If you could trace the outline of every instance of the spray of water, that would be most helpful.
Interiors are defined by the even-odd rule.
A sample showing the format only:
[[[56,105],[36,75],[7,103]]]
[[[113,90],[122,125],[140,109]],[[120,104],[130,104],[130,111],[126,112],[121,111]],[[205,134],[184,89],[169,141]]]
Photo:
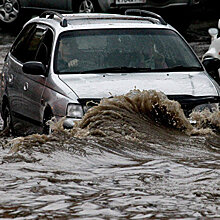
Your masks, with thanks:
[[[41,145],[47,142],[51,142],[55,143],[59,142],[66,143],[73,143],[77,141],[86,142],[90,138],[100,138],[105,139],[129,141],[137,144],[140,143],[147,138],[150,143],[159,139],[160,142],[166,141],[168,132],[180,132],[186,135],[214,135],[213,128],[218,129],[220,128],[220,112],[218,111],[212,113],[208,111],[200,112],[195,112],[191,114],[191,119],[197,122],[194,126],[190,123],[189,119],[185,116],[180,104],[175,101],[169,100],[165,94],[152,90],[146,90],[142,91],[134,89],[125,95],[117,96],[110,99],[103,99],[98,106],[91,108],[80,121],[76,122],[73,128],[69,130],[64,129],[62,125],[65,118],[57,122],[53,121],[50,121],[51,130],[54,131],[49,135],[42,135],[36,134],[23,137],[19,137],[12,140],[9,144],[11,148],[10,152],[17,152],[22,148],[27,148],[34,145]]]

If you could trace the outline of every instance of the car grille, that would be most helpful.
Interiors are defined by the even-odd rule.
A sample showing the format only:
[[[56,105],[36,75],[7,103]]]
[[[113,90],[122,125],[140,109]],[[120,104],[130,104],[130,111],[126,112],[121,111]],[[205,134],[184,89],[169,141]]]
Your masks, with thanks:
[[[204,104],[215,103],[220,103],[220,97],[207,96],[197,97],[189,95],[169,95],[167,96],[170,100],[174,100],[179,102],[180,103],[183,110],[186,116],[190,116],[189,115],[196,106]]]

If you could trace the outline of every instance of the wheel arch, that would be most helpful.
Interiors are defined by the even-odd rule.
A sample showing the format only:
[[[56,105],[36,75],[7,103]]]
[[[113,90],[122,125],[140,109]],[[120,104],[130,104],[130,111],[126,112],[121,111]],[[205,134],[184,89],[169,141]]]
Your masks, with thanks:
[[[46,124],[48,123],[46,122],[52,118],[54,114],[53,115],[52,107],[49,105],[47,105],[44,110],[43,117],[42,125],[43,125],[42,133],[45,134],[49,134],[50,132],[50,125]]]
[[[48,103],[44,110],[43,115],[43,123],[44,121],[45,120],[49,120],[51,116],[55,115],[54,114],[52,108]]]

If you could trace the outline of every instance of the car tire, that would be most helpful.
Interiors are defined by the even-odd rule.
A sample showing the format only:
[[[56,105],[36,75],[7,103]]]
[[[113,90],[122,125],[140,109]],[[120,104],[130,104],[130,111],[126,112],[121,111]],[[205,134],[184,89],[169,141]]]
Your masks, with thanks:
[[[48,108],[45,110],[43,121],[43,134],[47,134],[47,135],[51,133],[51,129],[47,122],[53,118],[53,114],[51,110]]]
[[[19,0],[1,0],[0,3],[0,27],[7,30],[16,30],[19,28],[20,28],[24,21],[25,16],[20,6],[20,4]]]
[[[101,10],[99,5],[98,0],[79,0],[74,8],[74,12],[81,13],[87,13],[100,12]],[[75,4],[74,2],[73,4]]]
[[[3,124],[3,130],[6,131],[7,129],[7,133],[10,134],[14,135],[15,134],[12,120],[11,111],[8,104],[7,103],[3,110],[3,116],[2,114]]]

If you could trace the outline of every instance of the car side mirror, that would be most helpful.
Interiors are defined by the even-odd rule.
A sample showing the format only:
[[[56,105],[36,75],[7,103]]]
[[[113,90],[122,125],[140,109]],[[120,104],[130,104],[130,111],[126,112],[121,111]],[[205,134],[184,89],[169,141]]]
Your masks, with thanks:
[[[202,62],[206,70],[209,74],[212,77],[219,83],[220,83],[220,79],[218,70],[220,67],[220,60],[218,58],[208,57],[206,58],[204,58],[204,60]]]
[[[47,76],[46,71],[46,69],[43,63],[42,62],[34,61],[29,61],[25,63],[24,62],[22,69],[24,73],[32,75],[42,75]]]

